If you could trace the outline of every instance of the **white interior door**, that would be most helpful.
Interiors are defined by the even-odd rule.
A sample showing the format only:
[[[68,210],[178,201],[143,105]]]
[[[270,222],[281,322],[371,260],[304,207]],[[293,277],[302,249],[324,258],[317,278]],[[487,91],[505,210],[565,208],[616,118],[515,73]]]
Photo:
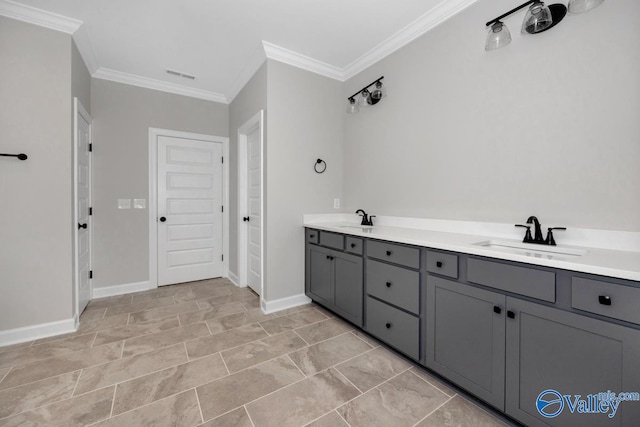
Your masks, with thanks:
[[[262,221],[262,195],[261,156],[261,130],[259,126],[251,130],[247,136],[247,198],[248,214],[247,253],[247,270],[248,286],[260,295],[261,293],[261,281],[262,259],[261,253],[262,239],[261,227]]]
[[[222,205],[222,143],[170,136],[159,135],[157,141],[157,245],[158,285],[172,284],[223,276],[222,251],[222,226],[223,222]]]
[[[74,146],[75,158],[75,218],[77,223],[75,244],[76,268],[75,274],[76,290],[76,312],[78,317],[86,307],[91,298],[91,246],[92,228],[90,212],[91,206],[91,190],[92,168],[90,147],[91,141],[91,118],[76,98],[74,102],[75,118]]]

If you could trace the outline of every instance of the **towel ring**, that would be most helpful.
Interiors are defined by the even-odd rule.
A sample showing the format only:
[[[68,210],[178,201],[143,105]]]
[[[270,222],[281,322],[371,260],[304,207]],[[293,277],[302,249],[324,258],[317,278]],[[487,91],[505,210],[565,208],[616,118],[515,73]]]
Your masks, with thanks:
[[[314,165],[314,169],[316,173],[320,174],[325,172],[327,166],[325,161],[321,159],[317,159],[316,163]]]

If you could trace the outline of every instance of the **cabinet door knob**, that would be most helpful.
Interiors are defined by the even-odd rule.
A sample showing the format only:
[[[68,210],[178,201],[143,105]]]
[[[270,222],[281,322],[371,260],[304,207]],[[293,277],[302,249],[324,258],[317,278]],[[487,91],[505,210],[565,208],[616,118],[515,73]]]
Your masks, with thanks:
[[[315,238],[315,234],[311,234],[309,237],[312,239]]]
[[[612,301],[610,296],[600,295],[598,298],[600,304],[608,306],[612,305]]]
[[[386,282],[386,287],[389,288],[393,285],[392,284],[391,282]]]
[[[356,244],[355,243],[351,243],[350,247],[351,245],[351,248],[355,248],[356,246]]]
[[[392,251],[388,250],[387,249],[386,254],[387,256],[391,256],[392,255]]]
[[[511,311],[507,311],[507,317],[511,319],[514,319],[516,315],[515,312]]]
[[[443,262],[441,261],[437,261],[436,264],[437,268],[442,268],[443,266]]]
[[[392,325],[390,324],[392,323],[386,323],[386,325],[385,325],[387,329],[390,329]]]
[[[502,309],[498,306],[494,306],[493,311],[497,314],[501,314]]]

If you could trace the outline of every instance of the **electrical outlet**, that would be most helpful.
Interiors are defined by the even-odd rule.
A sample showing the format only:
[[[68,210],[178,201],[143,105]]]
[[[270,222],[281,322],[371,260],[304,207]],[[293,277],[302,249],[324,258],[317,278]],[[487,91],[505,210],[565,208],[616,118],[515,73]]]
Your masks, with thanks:
[[[131,199],[118,199],[118,209],[130,209],[131,207]]]
[[[334,209],[340,209],[340,200],[339,198],[335,198],[334,201]]]
[[[146,207],[146,199],[133,199],[133,205],[134,209],[145,209]]]

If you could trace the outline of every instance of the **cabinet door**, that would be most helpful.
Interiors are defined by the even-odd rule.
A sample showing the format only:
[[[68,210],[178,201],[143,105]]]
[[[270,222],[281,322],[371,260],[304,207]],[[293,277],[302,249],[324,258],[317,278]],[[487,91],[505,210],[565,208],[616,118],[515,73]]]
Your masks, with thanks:
[[[595,427],[606,426],[638,426],[640,421],[640,402],[622,402],[613,418],[601,413],[585,413],[571,412],[571,406],[581,399],[589,402],[588,395],[597,395],[601,392],[640,392],[640,331],[513,298],[507,298],[507,307],[514,317],[507,319],[506,413],[529,426]],[[548,416],[561,409],[559,415],[548,419],[537,411],[537,399],[545,390],[554,390],[558,394],[550,393],[541,398],[549,402],[558,401],[542,409]],[[582,408],[591,408],[594,402],[592,398],[590,405]],[[565,394],[569,397],[571,405],[566,401]]]
[[[361,257],[345,254],[336,254],[334,261],[334,298],[333,302],[335,311],[345,318],[358,326],[362,326],[363,322],[363,262]]]
[[[334,256],[330,250],[315,246],[309,244],[308,248],[307,273],[307,291],[312,299],[317,301],[331,308],[332,304],[333,272],[333,260]]]
[[[504,410],[505,338],[505,296],[432,276],[427,277],[427,366],[499,409]]]

